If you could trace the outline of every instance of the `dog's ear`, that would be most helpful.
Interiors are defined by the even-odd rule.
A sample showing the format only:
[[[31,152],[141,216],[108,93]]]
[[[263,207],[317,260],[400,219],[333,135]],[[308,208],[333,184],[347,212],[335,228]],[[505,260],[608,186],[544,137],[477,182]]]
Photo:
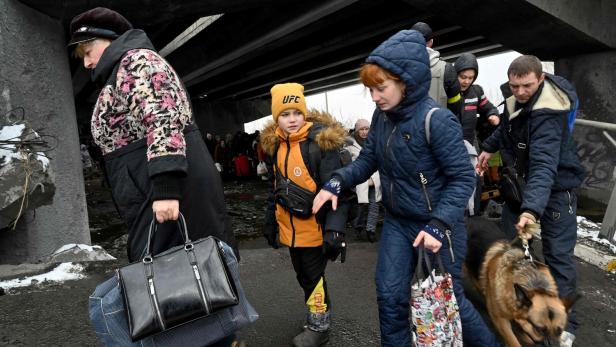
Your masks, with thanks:
[[[514,283],[514,287],[517,301],[522,307],[529,308],[532,306],[532,301],[529,294],[527,290],[517,283]]]
[[[577,293],[573,293],[561,298],[561,300],[563,303],[568,314],[571,310],[576,301],[580,299],[582,296]]]

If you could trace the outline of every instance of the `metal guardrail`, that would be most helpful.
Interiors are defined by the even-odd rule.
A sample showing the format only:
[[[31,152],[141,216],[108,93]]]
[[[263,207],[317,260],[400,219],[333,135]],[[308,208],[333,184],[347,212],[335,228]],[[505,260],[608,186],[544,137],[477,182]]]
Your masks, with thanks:
[[[611,193],[604,218],[602,222],[601,229],[599,235],[605,238],[615,245],[616,243],[616,236],[615,238],[616,230],[616,184]],[[601,129],[603,134],[616,149],[616,140],[606,131],[616,131],[616,124],[582,119],[576,119],[575,123],[581,125]]]
[[[582,119],[576,119],[574,124],[578,124],[598,128],[605,130],[616,131],[616,124],[612,123],[601,122]]]

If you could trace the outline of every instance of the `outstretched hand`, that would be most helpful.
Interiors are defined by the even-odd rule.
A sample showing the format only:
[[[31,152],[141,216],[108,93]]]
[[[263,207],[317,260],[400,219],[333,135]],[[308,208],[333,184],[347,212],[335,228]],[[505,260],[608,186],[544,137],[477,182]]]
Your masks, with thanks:
[[[331,200],[332,204],[332,209],[335,211],[337,208],[337,203],[338,197],[332,193],[325,190],[321,189],[314,199],[313,201],[312,212],[315,215],[326,202]]]
[[[478,158],[478,163],[476,168],[476,172],[481,176],[483,176],[484,172],[488,169],[488,162],[491,157],[492,157],[493,153],[482,151]]]

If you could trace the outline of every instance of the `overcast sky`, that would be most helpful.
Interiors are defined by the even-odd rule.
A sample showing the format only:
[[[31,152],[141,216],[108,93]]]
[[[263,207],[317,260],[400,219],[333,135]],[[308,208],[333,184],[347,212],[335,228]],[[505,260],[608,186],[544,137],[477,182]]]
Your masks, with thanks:
[[[328,111],[336,118],[342,122],[345,127],[349,128],[353,127],[356,120],[360,118],[364,118],[370,120],[375,107],[366,88],[362,84],[352,86],[327,92],[327,109],[326,106],[326,98],[325,93],[309,96],[306,99],[308,108],[314,108]],[[518,52],[508,52],[500,54],[478,59],[479,69],[478,79],[475,83],[482,86],[487,96],[494,105],[498,105],[502,101],[502,97],[499,86],[507,80],[506,71],[511,61],[520,55]],[[261,119],[245,124],[245,131],[251,133],[262,128],[264,123],[272,117],[268,116]]]

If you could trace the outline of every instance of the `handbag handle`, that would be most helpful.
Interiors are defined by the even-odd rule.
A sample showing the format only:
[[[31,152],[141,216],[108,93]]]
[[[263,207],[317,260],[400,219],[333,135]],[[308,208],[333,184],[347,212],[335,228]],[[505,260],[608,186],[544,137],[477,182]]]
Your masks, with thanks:
[[[147,244],[145,252],[146,256],[144,258],[144,262],[147,258],[151,261],[152,256],[151,251],[152,247],[153,249],[153,244],[158,224],[155,215],[152,220],[150,225]],[[185,219],[182,213],[180,211],[179,216],[177,221],[178,229],[182,235],[185,245],[191,242],[188,235]]]
[[[423,265],[425,263],[429,276],[434,280],[432,273],[434,269],[430,260],[428,253],[423,246],[418,246],[418,253],[415,272],[415,277],[418,281],[422,282],[426,277],[424,272]],[[442,275],[446,273],[439,253],[437,251],[434,255],[439,270]]]

